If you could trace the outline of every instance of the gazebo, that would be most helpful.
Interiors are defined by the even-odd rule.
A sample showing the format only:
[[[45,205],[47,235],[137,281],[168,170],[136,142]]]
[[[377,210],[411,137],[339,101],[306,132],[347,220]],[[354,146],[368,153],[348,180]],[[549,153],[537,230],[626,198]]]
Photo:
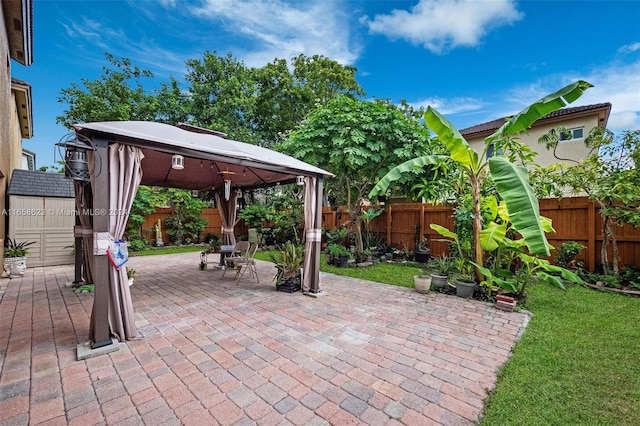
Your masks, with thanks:
[[[269,149],[228,139],[221,133],[185,124],[174,126],[155,122],[123,121],[76,124],[74,138],[60,143],[66,149],[65,160],[68,175],[73,179],[78,217],[75,235],[77,243],[81,241],[85,253],[76,255],[76,271],[82,262],[95,286],[94,301],[89,335],[91,350],[114,344],[113,336],[120,341],[134,339],[137,335],[131,297],[124,268],[116,269],[108,260],[107,249],[113,242],[122,238],[135,194],[139,184],[197,190],[214,190],[223,225],[221,231],[226,244],[235,244],[233,229],[236,218],[236,189],[246,190],[304,181],[305,254],[303,288],[307,294],[316,295],[322,293],[319,275],[323,178],[333,176],[329,172]]]

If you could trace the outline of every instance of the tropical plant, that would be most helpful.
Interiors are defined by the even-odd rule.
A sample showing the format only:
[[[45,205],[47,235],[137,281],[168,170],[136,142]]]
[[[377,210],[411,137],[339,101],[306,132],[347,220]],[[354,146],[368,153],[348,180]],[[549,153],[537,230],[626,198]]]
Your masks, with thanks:
[[[503,150],[512,144],[513,136],[527,129],[538,119],[578,99],[592,84],[579,80],[539,100],[508,120],[495,132],[486,138],[483,152],[479,156],[454,126],[444,116],[429,106],[425,114],[425,121],[428,127],[433,130],[449,152],[450,156],[421,156],[405,162],[391,169],[376,185],[369,194],[370,197],[386,192],[391,182],[400,179],[402,175],[418,168],[441,163],[449,158],[460,166],[468,178],[473,202],[473,253],[476,265],[484,265],[484,256],[480,236],[482,228],[481,199],[481,190],[488,166],[490,176],[495,183],[498,194],[504,199],[515,230],[522,235],[531,253],[549,256],[550,248],[540,223],[538,201],[529,183],[528,173],[526,169],[512,161],[513,155]],[[492,156],[486,161],[487,154],[490,149],[495,153],[502,150],[504,154]],[[480,279],[479,272],[475,275]]]
[[[137,273],[135,269],[133,268],[126,268],[127,279],[131,280],[135,279]]]
[[[202,209],[207,206],[205,202],[192,196],[190,191],[174,189],[168,189],[167,194],[173,208],[173,213],[164,221],[167,225],[167,234],[172,237],[175,244],[180,245],[184,243],[189,243],[196,240],[205,228],[207,222],[201,218]]]
[[[439,257],[435,258],[432,262],[433,271],[438,275],[443,276],[450,276],[455,270],[455,264],[451,258],[443,254]]]
[[[277,284],[286,279],[298,276],[304,263],[304,255],[305,251],[304,246],[299,246],[288,240],[283,246],[281,251],[277,252],[273,252],[269,254],[269,260],[274,263],[277,271],[274,279]]]
[[[564,268],[573,268],[576,264],[576,256],[587,247],[583,245],[574,241],[566,241],[561,244],[556,248],[556,252],[554,258],[555,264]]]
[[[5,244],[3,253],[5,258],[20,257],[24,257],[29,253],[28,247],[36,243],[33,241],[23,241],[18,243],[15,239],[8,238]]]
[[[344,246],[340,244],[334,243],[332,243],[327,245],[326,252],[332,256],[332,257],[336,258],[340,256],[350,256],[351,252]]]
[[[517,293],[518,299],[524,296],[527,285],[536,281],[541,281],[554,286],[564,289],[563,279],[577,284],[583,284],[582,279],[574,273],[564,268],[550,264],[548,260],[542,259],[521,252],[516,254],[520,264],[520,266],[517,271],[513,273],[505,269],[501,270],[503,276],[497,277],[490,269],[474,263],[485,277],[485,281],[480,284],[490,287],[496,286],[509,291]]]

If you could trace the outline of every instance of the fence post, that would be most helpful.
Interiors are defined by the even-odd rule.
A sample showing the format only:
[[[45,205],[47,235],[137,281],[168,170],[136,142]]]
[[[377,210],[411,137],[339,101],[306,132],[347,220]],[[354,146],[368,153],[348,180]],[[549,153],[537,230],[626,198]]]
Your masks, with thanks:
[[[390,204],[387,210],[387,231],[386,238],[387,246],[391,247],[392,246],[391,237],[392,233],[391,231],[392,221],[392,217],[391,212],[392,214],[392,207]]]

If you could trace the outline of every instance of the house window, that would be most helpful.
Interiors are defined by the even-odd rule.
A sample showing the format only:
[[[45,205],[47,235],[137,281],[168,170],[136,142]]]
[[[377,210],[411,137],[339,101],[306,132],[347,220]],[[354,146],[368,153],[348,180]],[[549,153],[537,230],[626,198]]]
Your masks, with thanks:
[[[560,141],[566,141],[578,139],[582,139],[584,136],[584,128],[582,127],[578,127],[580,128],[575,128],[567,129],[567,132],[562,132],[560,136]]]
[[[503,150],[501,149],[495,150],[495,143],[492,142],[489,146],[486,153],[486,159],[488,159],[494,156],[495,155],[499,155],[503,154]]]

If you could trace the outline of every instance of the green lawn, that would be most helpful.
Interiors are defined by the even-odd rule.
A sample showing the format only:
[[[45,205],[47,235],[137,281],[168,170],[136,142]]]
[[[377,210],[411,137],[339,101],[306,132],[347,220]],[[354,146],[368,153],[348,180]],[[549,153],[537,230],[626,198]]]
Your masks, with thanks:
[[[154,247],[147,250],[137,251],[130,251],[128,256],[139,256],[158,255],[179,253],[192,252],[200,252],[203,250],[203,246],[167,246],[165,247]]]
[[[565,291],[543,285],[530,286],[526,308],[534,314],[521,341],[516,346],[514,354],[500,373],[496,390],[487,402],[481,425],[640,425],[640,299],[614,294],[600,292],[577,286],[570,287]],[[339,268],[327,265],[323,255],[321,267],[322,271],[407,287],[413,287],[412,276],[419,271],[416,267],[385,263],[366,268]],[[259,252],[256,257],[268,261],[267,252]]]
[[[530,287],[527,307],[534,315],[522,339],[517,345],[513,356],[500,374],[494,395],[487,403],[482,425],[640,425],[640,299],[615,294],[603,293],[581,287],[571,287],[566,292],[540,285]]]

